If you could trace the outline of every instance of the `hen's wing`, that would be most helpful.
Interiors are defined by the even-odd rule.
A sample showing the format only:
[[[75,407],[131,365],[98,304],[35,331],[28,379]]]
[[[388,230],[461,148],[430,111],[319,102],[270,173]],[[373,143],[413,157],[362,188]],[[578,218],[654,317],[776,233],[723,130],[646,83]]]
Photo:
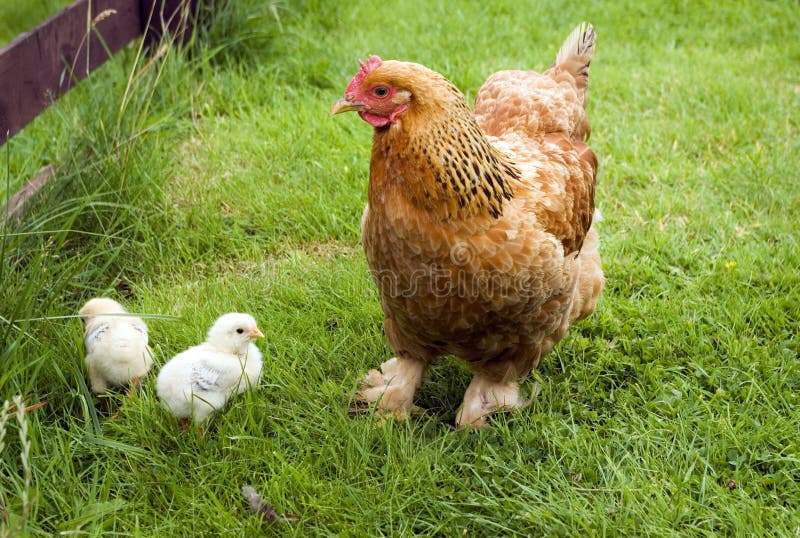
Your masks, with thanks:
[[[594,31],[591,25],[580,25],[565,41],[553,66],[543,74],[530,71],[501,71],[489,77],[476,96],[475,118],[495,146],[512,156],[523,172],[523,182],[531,188],[529,193],[535,213],[546,230],[562,242],[566,254],[579,250],[591,225],[594,208],[594,189],[598,163],[595,154],[586,144],[590,131],[585,109],[588,68],[594,48]]]

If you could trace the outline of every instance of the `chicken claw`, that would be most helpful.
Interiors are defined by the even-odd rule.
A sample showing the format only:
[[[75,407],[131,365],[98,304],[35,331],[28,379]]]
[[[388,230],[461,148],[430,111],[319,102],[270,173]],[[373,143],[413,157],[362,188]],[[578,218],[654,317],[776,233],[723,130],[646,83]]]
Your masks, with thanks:
[[[457,415],[456,421],[458,428],[465,428],[469,427],[476,430],[487,424],[487,417],[501,410],[507,410],[520,409],[525,407],[531,402],[520,398],[518,381],[514,380],[506,382],[493,381],[482,374],[476,374],[465,393],[464,401]]]
[[[400,357],[395,357],[383,363],[380,371],[371,369],[361,381],[361,390],[356,393],[356,399],[368,404],[377,403],[377,411],[383,414],[392,414],[401,420],[407,418],[412,411],[418,409],[413,402],[414,395],[421,382],[426,364],[422,361],[415,359]]]

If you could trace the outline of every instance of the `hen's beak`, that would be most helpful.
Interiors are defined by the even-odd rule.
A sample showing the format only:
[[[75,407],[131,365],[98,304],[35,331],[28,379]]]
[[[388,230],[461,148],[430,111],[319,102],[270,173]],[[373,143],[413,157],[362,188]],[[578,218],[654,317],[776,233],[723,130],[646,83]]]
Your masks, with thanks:
[[[364,105],[359,103],[355,103],[346,99],[347,98],[342,98],[334,103],[330,111],[330,117],[340,113],[350,111],[359,111],[363,109]]]
[[[251,339],[255,339],[264,337],[264,334],[257,328],[253,328],[247,336]]]

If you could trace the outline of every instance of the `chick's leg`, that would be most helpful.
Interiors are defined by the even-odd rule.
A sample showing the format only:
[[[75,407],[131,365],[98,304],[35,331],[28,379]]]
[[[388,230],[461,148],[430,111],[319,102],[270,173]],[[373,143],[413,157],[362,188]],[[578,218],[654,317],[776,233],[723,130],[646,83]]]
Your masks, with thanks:
[[[126,396],[130,398],[133,394],[134,390],[139,388],[141,384],[141,381],[142,377],[135,377],[131,379],[130,383],[126,392]]]
[[[105,379],[97,370],[93,365],[88,365],[88,373],[92,390],[96,394],[101,394],[105,393],[108,388],[107,383]]]
[[[456,421],[459,428],[471,427],[476,430],[486,424],[486,418],[497,411],[515,409],[524,407],[526,403],[519,398],[519,385],[516,380],[508,381],[494,381],[483,373],[476,373],[465,393],[463,404],[457,415]]]
[[[406,418],[410,411],[414,410],[413,397],[421,382],[426,366],[426,361],[404,357],[395,357],[381,364],[381,370],[370,370],[361,383],[363,388],[355,395],[360,400],[367,403],[377,403],[378,412],[393,414],[399,418]]]

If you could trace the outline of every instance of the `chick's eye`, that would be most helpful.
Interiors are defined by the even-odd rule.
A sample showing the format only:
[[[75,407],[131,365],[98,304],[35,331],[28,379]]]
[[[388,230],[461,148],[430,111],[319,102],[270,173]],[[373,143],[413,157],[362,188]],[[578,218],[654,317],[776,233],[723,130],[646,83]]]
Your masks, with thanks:
[[[241,328],[237,328],[239,329],[236,329],[236,331],[238,334],[242,334],[244,331],[245,330]]]
[[[389,89],[385,87],[381,86],[377,86],[379,87],[374,88],[373,93],[376,97],[381,98],[382,98],[386,97],[389,93]]]

